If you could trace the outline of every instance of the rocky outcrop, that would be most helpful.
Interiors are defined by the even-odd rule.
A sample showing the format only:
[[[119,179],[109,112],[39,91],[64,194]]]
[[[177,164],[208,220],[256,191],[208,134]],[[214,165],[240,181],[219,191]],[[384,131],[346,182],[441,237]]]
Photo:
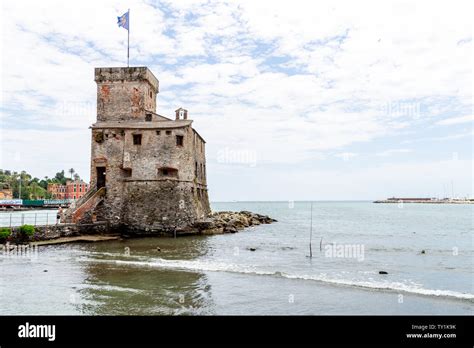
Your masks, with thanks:
[[[221,212],[214,212],[205,220],[194,223],[187,231],[180,231],[180,234],[198,234],[209,235],[227,233],[234,233],[245,228],[262,224],[269,224],[278,221],[267,216],[247,211],[234,212],[230,211],[223,211]]]
[[[173,231],[164,231],[158,232],[154,231],[134,230],[121,230],[113,229],[104,221],[85,224],[64,223],[45,226],[36,226],[34,235],[25,240],[21,240],[16,230],[13,231],[11,241],[13,243],[21,243],[37,241],[43,241],[84,236],[97,235],[109,236],[112,235],[119,235],[123,237],[164,236],[209,235],[228,233],[235,233],[246,228],[263,224],[268,224],[278,221],[267,216],[246,211],[237,212],[226,211],[212,213],[207,219],[196,222],[183,228],[178,228]]]

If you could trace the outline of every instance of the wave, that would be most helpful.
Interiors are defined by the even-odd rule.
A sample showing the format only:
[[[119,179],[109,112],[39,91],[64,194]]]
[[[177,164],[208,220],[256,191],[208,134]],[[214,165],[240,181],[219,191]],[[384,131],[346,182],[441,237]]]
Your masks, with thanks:
[[[175,269],[193,271],[227,272],[236,273],[275,276],[288,279],[308,280],[337,285],[354,287],[366,289],[379,290],[395,291],[427,296],[443,297],[474,301],[474,294],[468,293],[463,293],[451,290],[429,289],[423,288],[417,285],[394,282],[360,281],[333,278],[329,277],[325,274],[316,275],[290,274],[284,272],[259,270],[253,267],[217,262],[209,262],[196,260],[192,261],[184,260],[169,260],[158,258],[151,261],[114,260],[94,259],[83,259],[83,261],[92,262],[97,262],[130,266],[156,268]]]
[[[132,288],[118,286],[95,284],[88,284],[86,285],[81,287],[81,290],[97,290],[115,292],[127,292],[140,294],[145,292],[145,290]]]

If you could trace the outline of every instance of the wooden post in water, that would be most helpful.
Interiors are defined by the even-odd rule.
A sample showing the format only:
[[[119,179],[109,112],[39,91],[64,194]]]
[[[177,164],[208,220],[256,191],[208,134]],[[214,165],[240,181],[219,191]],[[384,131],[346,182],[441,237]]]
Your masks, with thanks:
[[[35,213],[34,226],[36,226],[37,220],[37,213]]]
[[[12,213],[10,213],[10,229],[12,226]]]
[[[310,220],[310,239],[309,246],[310,254],[310,258],[312,258],[312,218],[313,208],[313,204],[311,201],[311,208],[310,208],[311,210],[310,217],[311,215]]]

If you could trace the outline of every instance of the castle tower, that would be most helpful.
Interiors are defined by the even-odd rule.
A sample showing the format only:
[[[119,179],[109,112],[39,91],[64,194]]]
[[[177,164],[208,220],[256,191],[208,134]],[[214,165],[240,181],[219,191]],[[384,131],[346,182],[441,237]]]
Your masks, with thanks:
[[[92,125],[91,158],[91,193],[76,205],[75,221],[94,215],[94,219],[107,221],[111,226],[134,231],[154,233],[167,232],[182,229],[197,221],[204,219],[210,212],[206,179],[205,141],[192,127],[192,120],[188,119],[188,110],[177,109],[175,120],[156,114],[156,98],[159,91],[159,82],[147,67],[134,67],[132,68],[95,68],[95,80],[97,84],[97,122]]]

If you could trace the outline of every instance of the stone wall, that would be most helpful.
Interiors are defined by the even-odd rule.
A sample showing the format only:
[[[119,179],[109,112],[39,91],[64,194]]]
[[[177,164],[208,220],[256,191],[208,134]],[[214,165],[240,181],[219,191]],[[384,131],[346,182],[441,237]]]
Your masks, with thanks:
[[[97,84],[97,121],[127,121],[132,119],[145,121],[145,110],[156,112],[156,97],[159,91],[159,82],[153,75],[150,70],[145,67],[135,67],[131,68],[95,68],[95,80]]]
[[[106,223],[97,223],[93,224],[86,224],[82,225],[76,224],[62,224],[43,226],[35,226],[35,234],[28,239],[30,240],[25,240],[23,236],[18,232],[18,228],[13,228],[12,230],[11,243],[24,243],[30,241],[39,241],[56,239],[58,238],[85,235],[92,234],[90,235],[103,234],[110,234],[112,230],[108,226]]]

